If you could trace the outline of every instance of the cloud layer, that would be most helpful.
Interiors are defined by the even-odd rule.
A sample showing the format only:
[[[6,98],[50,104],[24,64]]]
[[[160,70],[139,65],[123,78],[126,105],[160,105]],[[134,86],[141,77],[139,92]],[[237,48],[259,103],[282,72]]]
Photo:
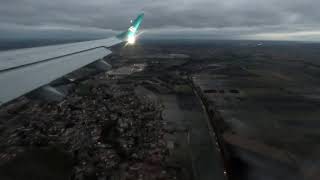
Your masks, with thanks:
[[[320,28],[319,24],[320,14],[318,7],[320,7],[320,1],[316,0],[254,0],[225,0],[227,1],[218,0],[110,0],[13,0],[1,2],[0,11],[0,37],[31,36],[38,34],[42,34],[63,31],[84,34],[96,34],[100,36],[113,34],[117,31],[125,29],[129,23],[128,21],[130,17],[134,17],[141,11],[145,12],[146,16],[143,26],[146,30],[146,36],[151,36],[164,37],[161,35],[166,35],[166,37],[206,37],[224,39],[251,39],[294,40],[306,39],[317,40],[319,36]]]

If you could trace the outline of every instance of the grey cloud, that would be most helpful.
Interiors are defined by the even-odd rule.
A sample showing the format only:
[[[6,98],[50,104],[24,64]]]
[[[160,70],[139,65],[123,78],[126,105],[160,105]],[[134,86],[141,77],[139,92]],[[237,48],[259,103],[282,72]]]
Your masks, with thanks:
[[[7,29],[13,28],[13,32],[19,31],[19,27],[23,29],[27,28],[32,35],[32,28],[35,32],[39,32],[39,27],[61,27],[61,29],[69,28],[78,31],[86,30],[95,33],[100,33],[104,31],[118,31],[124,29],[129,25],[128,18],[133,17],[138,13],[142,11],[146,13],[146,17],[143,26],[147,30],[146,36],[160,34],[186,36],[200,36],[223,38],[262,37],[257,34],[270,33],[287,33],[299,31],[320,31],[319,26],[320,13],[318,9],[320,6],[320,1],[316,0],[229,0],[149,0],[50,0],[2,0],[0,8],[0,31],[4,32]],[[314,35],[318,33],[310,33]]]

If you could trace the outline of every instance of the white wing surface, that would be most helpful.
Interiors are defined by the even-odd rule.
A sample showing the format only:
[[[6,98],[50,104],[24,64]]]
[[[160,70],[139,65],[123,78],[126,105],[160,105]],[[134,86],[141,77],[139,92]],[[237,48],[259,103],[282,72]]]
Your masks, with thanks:
[[[80,68],[99,60],[112,53],[108,48],[117,44],[128,41],[135,37],[136,31],[133,32],[131,29],[139,29],[141,23],[144,15],[140,14],[127,31],[120,34],[120,35],[106,39],[58,45],[23,49],[0,52],[0,105],[10,101],[20,96],[32,91]]]

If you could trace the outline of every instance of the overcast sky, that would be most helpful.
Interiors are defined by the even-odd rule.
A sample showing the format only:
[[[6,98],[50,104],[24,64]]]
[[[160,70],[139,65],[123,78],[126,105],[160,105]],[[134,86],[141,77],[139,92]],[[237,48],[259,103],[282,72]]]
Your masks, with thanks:
[[[64,37],[69,38],[83,36],[93,37],[108,36],[116,33],[124,29],[129,26],[129,20],[141,12],[145,12],[145,21],[143,22],[144,36],[149,37],[207,38],[214,39],[257,39],[280,40],[293,40],[320,41],[320,0],[2,0],[0,7],[0,38],[47,38]]]

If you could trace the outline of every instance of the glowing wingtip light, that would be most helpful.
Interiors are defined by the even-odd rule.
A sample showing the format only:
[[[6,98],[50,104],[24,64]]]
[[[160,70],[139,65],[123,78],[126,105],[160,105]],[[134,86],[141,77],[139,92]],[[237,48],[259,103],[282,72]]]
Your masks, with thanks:
[[[129,45],[130,44],[131,45],[135,44],[136,39],[135,36],[129,36],[127,41]]]

